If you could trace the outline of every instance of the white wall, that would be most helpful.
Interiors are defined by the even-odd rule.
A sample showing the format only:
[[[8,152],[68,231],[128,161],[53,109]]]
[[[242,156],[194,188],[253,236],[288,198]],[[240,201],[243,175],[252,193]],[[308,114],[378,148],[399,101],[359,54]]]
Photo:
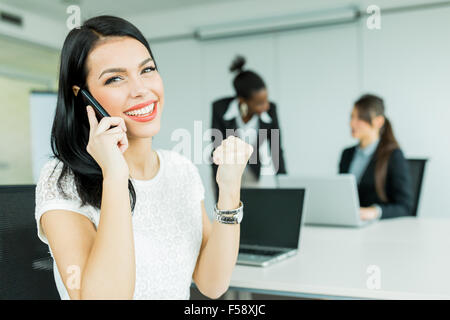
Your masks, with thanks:
[[[176,128],[186,128],[193,133],[194,120],[203,120],[203,131],[210,125],[211,109],[210,103],[215,99],[232,93],[232,76],[227,69],[235,54],[240,53],[248,58],[248,67],[259,72],[268,83],[269,97],[278,104],[288,171],[292,174],[335,174],[342,149],[356,142],[351,139],[348,125],[352,104],[362,93],[371,92],[381,95],[386,101],[388,115],[392,120],[395,132],[407,157],[426,157],[431,159],[427,168],[419,212],[419,216],[430,217],[449,216],[447,193],[450,189],[450,172],[445,164],[450,163],[449,90],[445,90],[450,69],[447,57],[450,56],[450,44],[446,41],[450,24],[450,8],[439,8],[382,15],[382,30],[367,30],[365,19],[353,24],[249,37],[203,42],[188,40],[151,44],[165,82],[166,108],[163,118],[163,130],[154,145],[169,148],[177,144],[170,140],[170,131]],[[198,165],[205,185],[210,188],[211,177],[209,164]],[[212,212],[213,199],[211,188],[206,207]]]
[[[330,174],[337,173],[337,164],[343,147],[351,143],[348,126],[349,113],[353,102],[359,91],[358,84],[357,25],[347,25],[338,27],[315,29],[304,32],[292,32],[280,35],[278,41],[278,70],[280,117],[284,131],[284,146],[286,150],[289,174]]]
[[[387,15],[382,18],[382,30],[376,32],[365,29],[363,38],[364,70],[363,88],[381,94],[386,100],[389,116],[392,120],[395,132],[407,156],[412,157],[425,157],[430,158],[426,172],[419,212],[423,216],[449,216],[450,200],[448,196],[450,192],[450,134],[450,92],[449,87],[450,65],[450,42],[448,37],[450,28],[450,7]]]
[[[29,108],[30,118],[29,124],[30,126],[31,152],[32,164],[32,175],[33,179],[32,183],[37,184],[39,177],[40,171],[53,154],[50,143],[52,126],[56,108],[57,98],[57,94],[52,92],[35,92],[30,93],[29,101],[30,100]]]

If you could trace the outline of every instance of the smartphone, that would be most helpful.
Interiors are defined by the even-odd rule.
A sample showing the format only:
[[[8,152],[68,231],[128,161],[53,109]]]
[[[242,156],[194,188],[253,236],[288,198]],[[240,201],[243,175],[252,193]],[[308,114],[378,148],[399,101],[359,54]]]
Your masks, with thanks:
[[[80,93],[86,105],[91,105],[93,108],[99,120],[104,117],[110,117],[110,116],[107,112],[98,102],[90,93],[87,89],[82,89],[81,88]]]

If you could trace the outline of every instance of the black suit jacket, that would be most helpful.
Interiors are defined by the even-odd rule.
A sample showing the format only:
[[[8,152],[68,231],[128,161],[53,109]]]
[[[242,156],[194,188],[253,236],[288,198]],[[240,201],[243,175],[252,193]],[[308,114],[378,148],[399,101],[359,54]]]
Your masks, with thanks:
[[[220,130],[223,139],[227,138],[226,130],[230,129],[237,130],[236,119],[228,120],[224,120],[223,117],[227,110],[230,104],[236,97],[228,97],[217,100],[213,102],[212,123],[211,127]],[[280,129],[279,124],[276,111],[276,105],[270,101],[270,107],[268,113],[272,120],[270,124],[266,123],[259,119],[259,129],[267,129],[267,136],[263,134],[261,140],[258,134],[257,142],[258,148],[254,150],[252,157],[255,156],[257,161],[253,164],[248,163],[249,168],[255,173],[256,177],[260,177],[261,166],[259,154],[259,147],[267,137],[271,151],[272,149],[271,145],[272,141],[271,129]],[[286,170],[281,141],[281,130],[280,130],[279,151],[279,157],[277,158],[276,152],[271,152],[273,161],[274,163],[278,163],[278,169],[277,174],[286,174]],[[213,163],[212,164],[214,182],[216,177],[218,166]],[[214,137],[210,137],[214,145],[214,149],[220,145],[221,141],[215,141]],[[216,196],[216,200],[218,197],[218,187],[215,181]]]
[[[395,149],[391,154],[389,160],[386,181],[385,191],[389,200],[387,203],[382,201],[377,195],[375,187],[375,176],[376,152],[375,152],[358,185],[358,190],[361,207],[368,207],[377,204],[382,208],[382,219],[404,216],[412,216],[413,196],[412,185],[408,163],[400,149]],[[356,145],[343,151],[339,167],[339,173],[348,173],[352,161],[357,147]]]

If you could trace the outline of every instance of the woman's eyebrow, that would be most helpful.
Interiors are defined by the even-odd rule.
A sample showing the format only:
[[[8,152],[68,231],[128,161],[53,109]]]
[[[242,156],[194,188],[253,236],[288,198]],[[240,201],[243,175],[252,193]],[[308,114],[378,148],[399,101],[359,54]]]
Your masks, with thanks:
[[[139,67],[141,67],[151,61],[152,61],[154,60],[150,57],[146,59],[139,64]]]
[[[105,70],[100,74],[99,79],[105,74],[108,73],[122,72],[126,72],[126,69],[122,68],[110,68]],[[150,57],[146,59],[139,64],[139,67],[141,67],[151,61],[153,61],[154,60]]]

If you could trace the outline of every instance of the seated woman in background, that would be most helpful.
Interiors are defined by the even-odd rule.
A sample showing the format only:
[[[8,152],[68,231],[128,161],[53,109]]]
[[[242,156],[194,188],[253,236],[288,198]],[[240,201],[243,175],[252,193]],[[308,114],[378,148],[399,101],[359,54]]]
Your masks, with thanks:
[[[343,150],[338,172],[354,174],[358,183],[358,190],[361,208],[360,215],[362,220],[382,219],[412,215],[413,199],[412,185],[408,163],[404,156],[394,135],[392,127],[385,115],[385,107],[382,99],[373,95],[363,95],[355,104],[351,116],[351,122],[352,136],[359,140],[359,145]]]
[[[243,174],[241,183],[242,187],[276,187],[276,174],[286,174],[286,170],[281,141],[281,135],[276,106],[273,102],[269,101],[267,88],[262,78],[253,71],[243,69],[246,61],[244,57],[238,55],[231,64],[230,71],[237,73],[233,81],[235,96],[222,98],[213,102],[212,119],[211,128],[219,130],[223,139],[229,135],[237,135],[253,146],[255,151]],[[215,183],[218,166],[212,162],[213,177]],[[215,148],[219,146],[221,141],[212,136],[212,140]],[[214,183],[216,195],[217,199],[218,186]],[[232,133],[226,133],[229,129]]]

